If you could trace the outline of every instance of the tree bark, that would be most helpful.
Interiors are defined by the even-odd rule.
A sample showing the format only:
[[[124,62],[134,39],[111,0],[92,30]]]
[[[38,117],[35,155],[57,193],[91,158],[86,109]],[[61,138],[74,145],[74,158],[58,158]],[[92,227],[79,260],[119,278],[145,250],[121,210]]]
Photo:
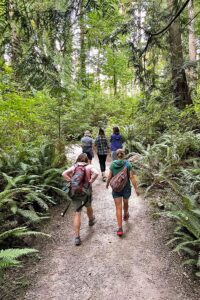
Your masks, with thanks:
[[[17,31],[15,22],[14,17],[14,4],[12,0],[9,0],[9,6],[8,4],[9,9],[9,13],[8,11],[9,17],[10,29],[11,33],[10,38],[11,56],[11,61],[12,65],[15,65],[17,63],[18,59],[18,54],[20,46],[19,45],[19,41],[17,35]]]
[[[193,0],[190,0],[188,8],[189,20],[189,28],[188,26],[189,32],[189,59],[191,63],[195,63],[196,61],[196,43],[194,27],[194,15]],[[195,82],[197,79],[196,67],[195,64],[193,65],[191,65],[188,74],[189,80],[191,88],[194,88],[195,84]]]
[[[85,16],[83,11],[84,9],[84,4],[83,6],[84,1],[82,1],[80,7],[80,17],[79,21],[80,27],[80,76],[79,74],[80,81],[84,87],[85,85],[86,87],[86,47],[85,36],[86,32],[85,21]]]
[[[174,98],[174,102],[177,107],[181,109],[182,109],[187,105],[188,105],[192,104],[192,100],[189,91],[188,83],[187,82],[186,73],[184,67],[183,68],[184,62],[182,44],[180,25],[178,18],[177,20],[173,22],[169,29],[169,42],[171,63],[172,77],[172,87]],[[177,6],[177,0],[168,0],[168,3],[169,7],[176,8]]]

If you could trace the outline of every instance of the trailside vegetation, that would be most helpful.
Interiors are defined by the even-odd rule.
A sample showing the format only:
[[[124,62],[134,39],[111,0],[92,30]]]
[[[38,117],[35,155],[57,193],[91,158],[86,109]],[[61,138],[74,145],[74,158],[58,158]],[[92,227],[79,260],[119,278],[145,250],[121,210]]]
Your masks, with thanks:
[[[175,236],[172,241],[175,251],[187,254],[185,263],[195,265],[196,276],[200,276],[199,266],[200,226],[200,196],[199,192],[200,180],[200,149],[200,91],[199,64],[200,46],[199,42],[200,24],[200,5],[198,0],[152,0],[148,1],[108,0],[70,1],[72,0],[44,1],[3,0],[0,4],[0,242],[2,250],[0,254],[0,269],[17,265],[19,256],[37,251],[32,249],[23,248],[23,235],[40,234],[35,231],[37,223],[49,218],[49,208],[66,198],[61,179],[62,169],[65,165],[65,144],[79,140],[85,130],[90,129],[95,136],[99,127],[103,127],[109,136],[114,125],[118,125],[126,138],[127,151],[139,154],[135,162],[139,170],[140,185],[144,187],[146,198],[152,190],[161,193],[165,209],[161,217],[169,217],[175,220]],[[173,193],[173,199],[167,196]]]

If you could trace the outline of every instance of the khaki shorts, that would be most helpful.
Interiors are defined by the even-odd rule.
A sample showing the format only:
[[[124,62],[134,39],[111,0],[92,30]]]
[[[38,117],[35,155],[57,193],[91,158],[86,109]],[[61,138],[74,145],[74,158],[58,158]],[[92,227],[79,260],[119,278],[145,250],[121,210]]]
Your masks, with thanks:
[[[85,202],[87,203],[84,206],[88,208],[89,207],[91,207],[92,203],[92,191],[90,188],[88,192],[81,195],[74,195],[72,198],[72,202],[73,210],[76,211],[77,211],[78,208]],[[80,211],[82,210],[81,208]]]

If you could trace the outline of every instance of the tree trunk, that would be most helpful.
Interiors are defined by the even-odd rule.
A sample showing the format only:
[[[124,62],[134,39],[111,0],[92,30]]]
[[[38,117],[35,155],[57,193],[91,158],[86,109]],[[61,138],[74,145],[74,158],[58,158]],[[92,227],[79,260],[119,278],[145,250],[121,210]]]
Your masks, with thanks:
[[[196,42],[194,28],[194,13],[193,4],[193,0],[190,0],[188,8],[189,18],[189,28],[188,26],[189,32],[189,59],[191,63],[195,63],[196,61]],[[195,82],[197,79],[197,75],[196,68],[195,64],[193,65],[191,65],[188,74],[189,80],[191,88],[194,88],[195,84]]]
[[[115,66],[113,68],[113,81],[114,95],[118,94],[117,93],[117,78]]]
[[[72,29],[72,15],[71,17],[72,12],[71,11],[69,12],[67,11],[65,15],[65,18],[63,28],[63,32],[62,37],[63,35],[63,41],[61,36],[61,44],[62,42],[61,53],[62,57],[61,58],[61,79],[63,83],[63,84],[66,88],[72,80],[72,64],[73,48]]]
[[[182,109],[187,105],[193,104],[192,103],[192,102],[189,91],[185,70],[183,66],[184,62],[183,55],[182,43],[180,25],[179,20],[175,20],[172,24],[169,29],[169,43],[171,58],[172,80],[172,86],[174,98],[174,102],[177,107],[181,109]],[[168,3],[169,7],[176,8],[177,6],[177,0],[168,0]]]
[[[14,4],[12,0],[9,0],[9,16],[10,22],[9,20],[10,25],[10,29],[11,33],[10,38],[10,45],[11,51],[10,56],[11,62],[13,65],[17,64],[18,60],[18,54],[20,46],[19,45],[19,41],[17,35],[17,31],[15,22],[14,17]]]
[[[83,84],[81,85],[86,86],[86,47],[85,36],[86,32],[85,21],[85,16],[83,11],[84,7],[83,3],[85,2],[83,1],[81,2],[80,11],[80,17],[79,21],[80,27],[80,70],[79,81]]]

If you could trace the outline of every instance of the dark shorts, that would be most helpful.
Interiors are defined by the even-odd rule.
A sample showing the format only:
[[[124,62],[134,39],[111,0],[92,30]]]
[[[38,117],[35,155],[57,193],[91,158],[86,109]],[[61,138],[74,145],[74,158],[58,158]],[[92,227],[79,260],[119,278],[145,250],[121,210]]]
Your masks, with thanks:
[[[112,194],[113,198],[120,198],[122,197],[126,199],[130,198],[131,194],[131,187],[129,183],[128,185],[126,185],[122,191],[118,192],[116,192],[112,191]]]
[[[93,153],[92,152],[88,152],[84,151],[83,153],[87,154],[88,160],[92,160],[93,156]]]

